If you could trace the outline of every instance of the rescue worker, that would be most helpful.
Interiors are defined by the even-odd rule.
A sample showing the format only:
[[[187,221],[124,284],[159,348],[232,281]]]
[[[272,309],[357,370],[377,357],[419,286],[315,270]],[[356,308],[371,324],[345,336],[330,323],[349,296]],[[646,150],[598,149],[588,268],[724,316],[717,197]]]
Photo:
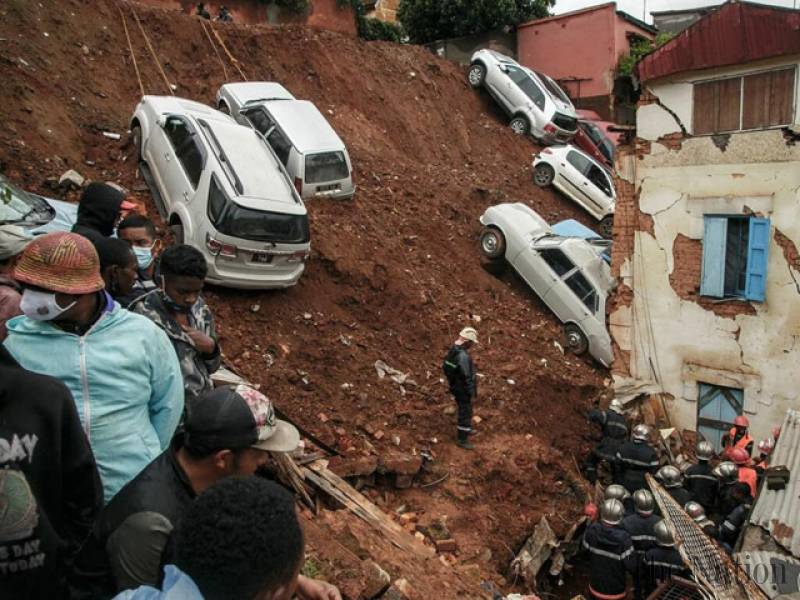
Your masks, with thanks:
[[[211,15],[205,7],[205,3],[197,3],[196,10],[196,15],[207,20],[211,20]]]
[[[624,486],[617,484],[611,484],[605,488],[603,496],[604,500],[611,499],[617,499],[622,503],[625,510],[625,516],[633,514],[634,508],[631,495]]]
[[[655,501],[650,491],[646,489],[638,489],[633,494],[633,501],[635,513],[625,517],[622,522],[622,527],[628,532],[631,537],[637,557],[637,566],[640,567],[646,551],[655,545],[656,540],[653,526],[661,519],[654,514],[655,508]],[[637,600],[643,597],[643,587],[638,567],[634,575],[634,595]]]
[[[642,563],[642,569],[645,585],[645,592],[648,596],[662,583],[673,577],[689,577],[689,572],[675,546],[675,541],[672,533],[666,521],[662,519],[655,524],[654,529],[656,540],[656,545],[646,551]]]
[[[616,470],[616,455],[621,445],[628,436],[628,424],[623,412],[622,403],[617,399],[612,399],[608,410],[591,409],[588,414],[588,421],[601,425],[602,433],[602,438],[592,451],[585,464],[586,478],[592,483],[596,482],[598,464],[603,460],[607,461],[614,471]]]
[[[750,487],[750,494],[753,498],[756,496],[758,477],[756,470],[752,465],[750,457],[743,448],[734,448],[730,454],[731,459],[738,468],[738,481],[745,483]]]
[[[755,468],[759,478],[762,477],[769,465],[769,460],[774,448],[775,443],[773,438],[765,438],[759,442],[758,447],[759,453],[759,457],[755,464]]]
[[[473,434],[472,425],[472,400],[477,396],[477,383],[474,364],[468,350],[478,343],[478,333],[473,327],[465,327],[459,334],[457,339],[449,350],[445,358],[443,368],[449,384],[449,389],[457,403],[457,445],[465,449],[471,450],[475,447],[469,440],[469,436]]]
[[[736,501],[732,498],[731,493],[734,487],[738,482],[738,467],[730,461],[726,461],[719,464],[714,470],[714,474],[718,477],[720,481],[716,514],[718,515],[716,522],[721,522],[736,506]]]
[[[624,442],[616,454],[619,481],[631,494],[639,489],[647,489],[645,476],[648,472],[652,473],[656,471],[659,465],[658,456],[655,450],[649,443],[651,432],[650,427],[644,424],[638,424],[633,429],[631,440]]]
[[[700,504],[708,514],[715,509],[719,484],[718,479],[714,476],[710,461],[714,453],[712,445],[706,441],[701,441],[697,444],[696,453],[698,462],[687,469],[684,475],[685,486],[691,494],[694,500]]]
[[[695,501],[690,501],[685,505],[684,509],[689,516],[694,520],[707,536],[713,539],[717,539],[717,527],[706,515],[705,511],[702,505]]]
[[[742,448],[747,452],[748,456],[752,455],[754,440],[750,435],[748,430],[749,426],[749,420],[746,416],[740,415],[734,418],[734,425],[726,435],[722,438],[723,452],[723,456],[730,459],[730,452],[735,448]]]
[[[665,465],[658,470],[655,477],[660,480],[665,489],[669,492],[673,499],[682,507],[692,499],[689,491],[684,488],[682,484],[682,475],[679,469],[671,465]]]
[[[591,598],[603,600],[624,600],[627,590],[627,573],[636,571],[636,557],[631,537],[620,525],[624,515],[624,507],[618,499],[604,500],[600,508],[600,520],[589,524],[584,534],[582,546],[590,553],[590,585],[589,590]]]
[[[719,529],[719,541],[728,552],[732,553],[733,548],[736,544],[740,532],[742,528],[746,523],[753,502],[753,498],[749,492],[749,487],[746,483],[738,482],[732,487],[731,498],[736,505],[727,515],[723,521]]]

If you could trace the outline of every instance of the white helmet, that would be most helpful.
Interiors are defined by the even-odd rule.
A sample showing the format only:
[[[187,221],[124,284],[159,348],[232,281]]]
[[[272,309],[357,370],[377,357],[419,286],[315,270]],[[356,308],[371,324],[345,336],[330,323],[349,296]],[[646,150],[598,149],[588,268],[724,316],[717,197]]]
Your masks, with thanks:
[[[625,511],[623,504],[618,499],[611,498],[603,501],[600,508],[600,516],[602,521],[608,524],[613,525],[619,524],[623,519]]]
[[[604,499],[616,499],[622,502],[630,498],[630,494],[627,489],[623,486],[618,484],[610,484],[604,491]]]
[[[680,486],[682,482],[682,475],[679,469],[671,465],[665,465],[658,470],[655,475],[657,479],[659,479],[665,488],[672,488]]]
[[[696,451],[696,455],[699,460],[709,461],[713,457],[714,451],[713,447],[708,441],[702,440],[697,444]]]
[[[610,401],[609,409],[617,413],[622,413],[624,408],[622,403],[619,399],[615,398]]]
[[[670,547],[675,545],[675,541],[672,533],[665,520],[662,519],[655,524],[654,529],[654,533],[658,544],[662,546],[666,546]]]
[[[459,338],[460,337],[473,343],[478,344],[478,334],[476,330],[472,327],[464,327],[459,334]]]
[[[650,440],[651,430],[649,426],[645,424],[638,424],[633,428],[632,435],[632,439],[646,442]]]

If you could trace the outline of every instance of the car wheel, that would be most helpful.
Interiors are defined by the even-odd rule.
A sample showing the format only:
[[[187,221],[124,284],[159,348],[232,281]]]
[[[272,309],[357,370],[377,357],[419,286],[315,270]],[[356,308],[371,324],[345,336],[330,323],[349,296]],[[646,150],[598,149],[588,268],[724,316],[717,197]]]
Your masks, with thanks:
[[[218,105],[218,110],[223,113],[227,115],[230,115],[230,110],[226,102],[222,101],[220,101]]]
[[[546,163],[540,163],[534,168],[533,180],[536,185],[540,187],[545,187],[549,185],[553,182],[555,174],[553,167]]]
[[[604,216],[601,220],[599,224],[599,228],[601,236],[607,239],[611,239],[613,235],[613,228],[614,214]]]
[[[143,159],[142,154],[142,137],[141,128],[137,125],[132,128],[131,133],[131,137],[138,161],[140,161]]]
[[[181,223],[177,222],[169,227],[169,228],[173,235],[175,244],[184,244],[184,229]]]
[[[473,88],[477,88],[483,85],[486,73],[486,68],[480,63],[473,63],[470,67],[468,71],[467,78],[469,83]]]
[[[570,323],[565,326],[564,332],[565,332],[566,349],[571,352],[577,355],[584,354],[588,349],[588,340],[582,330],[575,323]]]
[[[494,227],[485,227],[481,234],[480,241],[480,246],[482,254],[489,259],[494,260],[498,260],[503,258],[505,254],[506,243],[503,235],[501,231]]]
[[[529,131],[529,124],[527,119],[523,116],[517,116],[510,121],[509,125],[513,132],[518,135],[526,135]]]

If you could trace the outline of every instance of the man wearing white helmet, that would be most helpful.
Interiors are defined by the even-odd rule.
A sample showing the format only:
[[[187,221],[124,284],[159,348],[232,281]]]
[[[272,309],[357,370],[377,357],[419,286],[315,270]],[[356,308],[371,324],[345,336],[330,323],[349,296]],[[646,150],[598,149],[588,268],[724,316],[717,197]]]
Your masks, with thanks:
[[[651,435],[650,427],[644,424],[638,424],[633,429],[631,439],[622,444],[616,454],[618,469],[618,481],[631,493],[647,487],[645,473],[653,473],[658,469],[659,461],[657,453],[649,443]]]
[[[627,573],[635,573],[637,559],[631,537],[621,526],[625,511],[623,504],[618,499],[610,498],[603,501],[600,507],[600,519],[588,525],[584,534],[582,545],[589,553],[590,576],[589,597],[605,600],[623,600],[627,594]]]
[[[457,443],[460,447],[471,450],[475,447],[469,442],[469,436],[473,433],[472,426],[472,401],[477,393],[477,384],[474,364],[468,350],[478,343],[478,333],[473,327],[465,327],[449,350],[444,360],[443,369],[448,381],[450,391],[453,395],[457,405]]]
[[[628,427],[627,420],[623,414],[623,404],[616,398],[611,401],[607,410],[602,410],[595,408],[591,409],[588,414],[589,421],[600,425],[602,432],[602,438],[592,451],[585,463],[585,470],[587,478],[592,484],[597,480],[597,466],[602,461],[607,461],[611,467],[615,469],[617,452],[628,435]]]

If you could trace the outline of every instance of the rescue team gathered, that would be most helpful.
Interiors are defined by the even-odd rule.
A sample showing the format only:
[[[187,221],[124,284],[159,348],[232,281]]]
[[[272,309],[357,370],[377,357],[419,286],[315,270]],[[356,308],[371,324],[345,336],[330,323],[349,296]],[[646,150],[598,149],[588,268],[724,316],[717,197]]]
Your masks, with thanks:
[[[135,207],[116,186],[91,182],[82,193],[74,230],[31,237],[17,226],[0,225],[0,552],[0,598],[51,599],[144,598],[279,600],[340,600],[337,587],[299,574],[304,554],[303,536],[289,491],[255,473],[270,470],[271,453],[294,452],[301,439],[295,426],[278,418],[268,397],[247,385],[215,386],[212,376],[222,363],[213,313],[201,296],[208,268],[201,252],[185,244],[165,246],[148,217],[130,212]],[[624,598],[630,573],[636,598],[642,598],[668,576],[685,572],[667,524],[657,517],[657,507],[644,479],[651,471],[708,535],[730,548],[736,540],[779,432],[759,445],[759,464],[750,461],[754,443],[741,416],[726,438],[719,464],[710,443],[699,441],[696,450],[698,462],[684,471],[664,463],[650,443],[652,432],[645,424],[630,426],[618,399],[607,410],[591,409],[588,418],[602,428],[602,438],[586,461],[585,472],[592,483],[606,465],[614,480],[582,540],[590,570],[591,595],[604,600]],[[469,351],[478,347],[479,333],[465,326],[445,356],[442,367],[457,408],[456,443],[460,449],[474,451],[472,406],[477,397],[477,370]]]

